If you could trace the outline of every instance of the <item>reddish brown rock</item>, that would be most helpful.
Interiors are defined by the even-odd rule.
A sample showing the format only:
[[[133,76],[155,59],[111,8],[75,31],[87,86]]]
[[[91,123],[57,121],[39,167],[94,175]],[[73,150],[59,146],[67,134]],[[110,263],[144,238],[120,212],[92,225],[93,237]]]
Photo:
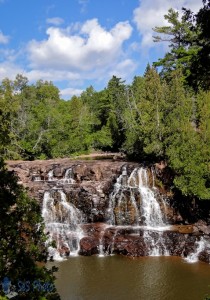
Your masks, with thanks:
[[[90,223],[82,225],[84,236],[80,241],[80,254],[85,255],[89,255],[98,254],[101,249],[106,254],[117,253],[129,256],[148,256],[151,246],[153,240],[159,248],[161,254],[167,249],[169,255],[186,256],[192,253],[196,250],[196,241],[199,241],[202,235],[208,236],[210,233],[210,228],[206,222],[200,221],[193,225],[178,225],[166,230],[160,234],[158,232],[130,226],[125,227],[116,227],[105,224],[110,218],[108,210],[110,199],[110,195],[117,178],[121,173],[123,167],[126,163],[128,175],[130,175],[133,169],[140,164],[128,162],[108,160],[98,161],[87,161],[64,159],[56,159],[58,160],[23,162],[8,162],[9,169],[15,171],[19,177],[19,183],[27,187],[30,194],[42,205],[43,197],[45,192],[50,190],[54,196],[55,203],[60,200],[61,195],[56,190],[62,189],[66,195],[68,202],[72,204],[83,213],[84,217],[83,223]],[[161,209],[165,216],[165,222],[172,224],[179,222],[186,222],[175,205],[171,205],[172,198],[169,197],[169,192],[159,181],[159,186],[153,189],[156,195],[157,200],[160,204]],[[115,215],[116,223],[120,224],[123,215],[125,224],[135,225],[136,221],[135,213],[136,209],[133,205],[130,199],[130,190],[125,188],[123,191],[124,195],[124,202],[121,207],[117,206],[113,209]],[[166,176],[163,181],[167,183],[171,181],[170,174],[166,165],[162,164],[156,168],[159,178]],[[210,251],[207,246],[199,255],[200,260],[209,262]],[[64,179],[65,172],[68,168],[72,168],[74,181],[70,183]],[[141,195],[138,190],[133,192],[138,206],[140,208],[141,200]],[[61,255],[68,255],[70,250],[61,243],[60,251]],[[150,186],[153,187],[153,175],[150,171],[149,182]],[[48,172],[53,170],[53,180],[49,181]],[[167,201],[163,203],[162,196],[166,197]],[[140,224],[145,221],[140,217]],[[147,240],[144,234],[148,235]]]
[[[93,237],[85,237],[80,240],[80,250],[79,254],[82,255],[86,256],[90,256],[94,254],[98,254],[99,252],[98,247],[99,249],[99,240],[97,238]]]

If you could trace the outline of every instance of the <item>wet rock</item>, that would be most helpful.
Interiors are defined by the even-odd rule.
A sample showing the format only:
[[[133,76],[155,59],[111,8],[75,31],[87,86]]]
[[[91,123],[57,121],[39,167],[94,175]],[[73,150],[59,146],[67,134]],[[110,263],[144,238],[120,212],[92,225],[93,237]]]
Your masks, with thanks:
[[[82,224],[84,237],[80,241],[80,255],[93,255],[99,253],[99,249],[103,248],[103,251],[108,254],[113,253],[117,253],[129,256],[143,256],[150,255],[154,243],[163,256],[166,250],[169,255],[186,256],[196,251],[197,243],[203,236],[208,237],[210,234],[210,226],[205,222],[200,220],[193,225],[176,225],[160,233],[150,230],[132,227],[137,224],[145,224],[145,218],[137,211],[141,212],[142,196],[138,188],[139,182],[138,176],[136,176],[131,188],[127,186],[128,178],[135,167],[139,166],[139,164],[130,162],[126,163],[123,161],[78,161],[67,159],[59,159],[50,161],[17,162],[9,162],[9,170],[14,170],[19,176],[19,181],[28,189],[29,195],[37,199],[42,207],[44,195],[46,191],[50,191],[56,211],[60,210],[59,204],[62,200],[60,191],[64,192],[68,202],[81,212],[82,216],[82,222],[90,224]],[[173,205],[167,190],[162,184],[155,188],[153,174],[150,170],[148,173],[148,184],[154,193],[167,222],[173,224],[178,222],[187,223]],[[115,195],[113,207],[110,208],[110,195],[113,190],[117,179],[121,173],[124,185],[121,193]],[[156,166],[156,172],[161,179],[168,174],[163,181],[169,182],[169,174],[164,163]],[[210,252],[207,246],[199,255],[199,259],[209,262]],[[72,169],[74,182],[63,180],[65,172],[68,168]],[[102,222],[110,222],[111,213],[114,215],[115,223],[119,225],[127,225],[122,227],[110,226]],[[60,250],[61,255],[69,255],[69,249],[64,244],[60,243]],[[53,169],[53,181],[49,181],[48,174]],[[42,180],[35,180],[36,176]],[[134,197],[136,203],[132,202]],[[64,213],[62,217],[66,217]],[[125,163],[127,167],[125,170]]]
[[[60,177],[60,179],[63,175],[63,171],[61,167],[55,167],[53,170],[54,176],[58,178]]]
[[[123,255],[136,257],[137,256],[146,256],[150,255],[151,245],[154,242],[162,255],[167,253],[173,256],[179,256],[186,257],[190,254],[196,252],[197,247],[196,240],[197,242],[201,239],[189,233],[182,233],[177,230],[174,227],[172,231],[168,230],[161,233],[160,232],[148,231],[150,233],[145,235],[146,229],[144,228],[135,228],[130,226],[126,227],[116,227],[112,226],[108,227],[106,224],[101,223],[97,224],[92,224],[84,225],[83,229],[87,237],[83,238],[80,243],[80,255],[90,255],[99,253],[99,245],[101,242],[105,254],[117,253]],[[210,262],[210,250],[208,247],[199,254],[199,259],[206,262]],[[152,239],[148,242],[148,237]]]
[[[210,251],[209,250],[206,250],[202,251],[199,255],[199,260],[207,263],[210,263]]]
[[[70,254],[70,252],[69,248],[63,245],[59,248],[59,252],[61,256],[66,257],[64,256],[69,256]]]
[[[204,234],[206,235],[210,235],[210,225],[207,226],[207,223],[205,221],[201,220],[200,220],[194,224],[194,231],[199,231],[199,232]]]
[[[191,225],[186,225],[188,226],[182,225],[178,225],[177,228],[179,233],[187,234],[192,233],[193,233],[193,226]]]
[[[86,256],[90,256],[94,254],[98,254],[99,253],[98,249],[99,245],[99,240],[97,238],[93,237],[85,237],[80,240],[80,249],[79,254],[82,255]]]

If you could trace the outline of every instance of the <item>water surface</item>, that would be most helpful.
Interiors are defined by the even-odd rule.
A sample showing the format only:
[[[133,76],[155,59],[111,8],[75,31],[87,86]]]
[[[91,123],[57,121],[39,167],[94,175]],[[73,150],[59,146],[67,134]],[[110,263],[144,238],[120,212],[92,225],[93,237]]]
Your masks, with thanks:
[[[129,258],[115,255],[117,256],[97,257],[98,256],[86,257],[81,256],[69,258],[67,261],[52,263],[60,268],[57,274],[56,285],[62,300],[199,300],[203,300],[206,294],[210,293],[210,265],[200,262],[191,264],[180,258],[176,257],[153,257]]]

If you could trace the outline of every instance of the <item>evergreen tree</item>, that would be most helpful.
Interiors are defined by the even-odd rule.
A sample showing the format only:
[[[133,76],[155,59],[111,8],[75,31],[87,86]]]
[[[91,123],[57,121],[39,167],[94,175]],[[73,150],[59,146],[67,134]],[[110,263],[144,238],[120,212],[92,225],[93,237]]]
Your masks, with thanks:
[[[154,37],[154,42],[169,42],[170,51],[161,59],[154,63],[155,66],[162,66],[161,74],[166,78],[170,77],[170,72],[173,70],[182,68],[183,75],[187,83],[197,91],[201,88],[209,91],[210,83],[210,60],[209,55],[210,51],[209,40],[210,1],[203,0],[203,6],[197,14],[196,14],[185,8],[183,8],[183,14],[180,21],[178,12],[172,9],[169,10],[167,15],[164,16],[170,26],[156,27],[152,30],[156,32],[162,34]]]
[[[140,107],[141,99],[144,87],[145,78],[135,76],[131,86],[128,87],[126,91],[126,107],[124,111],[123,118],[124,125],[125,129],[125,141],[123,145],[123,150],[129,155],[139,160],[143,156],[143,144],[142,140],[141,121],[141,112]]]
[[[204,145],[198,130],[192,121],[193,117],[193,97],[185,89],[183,84],[182,75],[176,70],[172,75],[173,75],[170,87],[170,91],[168,99],[168,112],[166,120],[167,136],[165,140],[166,155],[169,166],[171,167],[175,174],[174,183],[175,187],[179,189],[184,195],[192,197],[195,196],[201,199],[210,199],[210,192],[207,179],[208,177],[208,164],[206,160],[206,156],[203,155],[205,151]]]
[[[141,101],[139,105],[141,113],[141,129],[143,136],[143,148],[146,154],[152,155],[157,158],[162,158],[164,153],[163,152],[164,127],[164,104],[165,106],[164,99],[163,88],[161,83],[160,78],[156,70],[152,67],[148,66],[145,75],[145,83]]]
[[[171,71],[182,68],[183,75],[187,78],[190,74],[190,68],[192,61],[193,57],[197,55],[199,47],[195,42],[197,36],[197,32],[192,30],[192,24],[190,19],[186,17],[186,14],[182,15],[181,20],[180,20],[178,12],[171,8],[169,10],[167,15],[163,15],[169,24],[168,26],[159,27],[155,27],[153,30],[161,35],[154,36],[154,42],[168,42],[169,44],[170,52],[167,52],[163,58],[154,63],[154,66],[162,66],[161,74],[166,78],[170,77]]]
[[[196,91],[200,88],[206,90],[210,90],[210,42],[209,44],[210,36],[210,0],[203,0],[203,6],[196,15],[190,12],[186,13],[186,18],[190,19],[193,25],[192,27],[192,31],[195,32],[197,37],[195,42],[198,48],[197,55],[193,55],[192,62],[190,69],[189,83],[193,86]]]
[[[111,80],[108,82],[107,89],[107,103],[109,104],[108,109],[108,115],[107,124],[110,129],[112,137],[113,143],[112,149],[117,152],[121,147],[124,141],[125,137],[125,131],[123,125],[123,120],[122,116],[124,111],[126,107],[126,103],[125,98],[126,100],[125,86],[124,81],[123,81],[119,78],[115,76],[113,76]]]
[[[16,287],[15,291],[18,293],[17,299],[31,299],[35,300],[40,299],[60,299],[58,295],[56,294],[53,282],[55,278],[53,274],[56,268],[48,269],[41,264],[46,263],[48,254],[45,246],[46,236],[43,232],[43,225],[40,208],[37,202],[29,198],[26,194],[22,186],[17,183],[18,179],[13,172],[9,172],[5,167],[2,160],[0,160],[0,245],[0,281],[2,282],[6,276],[11,280],[12,285]],[[34,281],[45,284],[46,290],[42,290],[37,286],[33,286]],[[0,295],[4,295],[1,285]],[[47,287],[52,291],[48,292]],[[27,288],[26,287],[26,281],[28,281]]]

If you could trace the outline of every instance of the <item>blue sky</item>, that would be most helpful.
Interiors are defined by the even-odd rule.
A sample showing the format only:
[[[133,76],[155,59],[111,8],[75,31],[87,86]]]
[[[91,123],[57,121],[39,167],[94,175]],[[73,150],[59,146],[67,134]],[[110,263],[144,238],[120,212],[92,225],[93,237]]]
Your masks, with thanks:
[[[60,90],[62,98],[68,99],[74,94],[78,94],[92,84],[96,90],[103,89],[113,74],[120,77],[130,83],[135,75],[142,75],[148,62],[151,63],[162,57],[167,49],[166,45],[154,43],[152,37],[153,33],[152,28],[166,24],[163,16],[171,6],[179,11],[183,6],[192,9],[195,13],[202,5],[202,0],[69,0],[0,0],[0,80],[7,77],[13,80],[18,73],[27,77],[31,83],[35,82],[40,79],[52,81]]]

